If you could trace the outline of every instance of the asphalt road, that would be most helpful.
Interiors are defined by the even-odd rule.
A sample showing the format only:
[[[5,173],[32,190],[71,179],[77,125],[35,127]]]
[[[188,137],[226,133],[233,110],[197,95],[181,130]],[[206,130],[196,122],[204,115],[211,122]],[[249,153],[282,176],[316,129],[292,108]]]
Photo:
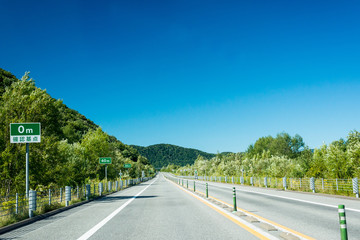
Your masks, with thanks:
[[[359,199],[352,199],[337,197],[325,196],[309,193],[300,193],[296,192],[252,187],[230,184],[208,182],[209,195],[230,204],[233,204],[233,195],[232,188],[236,187],[237,207],[245,210],[272,221],[276,223],[316,239],[324,239],[329,240],[334,239],[340,239],[340,229],[338,213],[337,209],[339,204],[344,204],[346,209],[346,214],[348,233],[349,239],[360,239],[360,203]],[[205,183],[202,181],[196,181],[196,190],[205,193]],[[194,180],[189,180],[189,189],[193,189]]]
[[[126,239],[184,239],[188,240],[195,239],[258,239],[255,235],[246,230],[227,217],[187,192],[168,181],[161,175],[152,180],[132,187],[97,200],[69,210],[10,232],[0,235],[0,239],[44,239],[48,240],[53,239]]]

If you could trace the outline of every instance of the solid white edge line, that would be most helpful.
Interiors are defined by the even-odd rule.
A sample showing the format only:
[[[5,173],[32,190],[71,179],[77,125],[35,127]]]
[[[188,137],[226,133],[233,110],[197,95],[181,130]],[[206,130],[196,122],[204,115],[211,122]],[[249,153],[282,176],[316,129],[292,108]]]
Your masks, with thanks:
[[[223,213],[243,224],[255,231],[268,238],[272,240],[276,240],[280,239],[276,237],[253,225],[244,220],[237,216],[225,210],[209,201],[205,199],[202,198],[200,199],[206,202],[210,205],[217,209]],[[183,189],[186,190],[187,190],[187,192],[196,198],[199,197],[192,192],[187,189]],[[171,183],[175,184],[168,179],[164,178]],[[245,229],[244,229],[245,231],[247,230]],[[177,186],[179,185],[174,185]]]
[[[241,188],[236,188],[237,191],[239,191],[251,193],[262,195],[264,195],[279,198],[286,199],[295,201],[307,203],[317,205],[333,208],[338,208],[338,206],[331,205],[327,204],[319,203],[306,200],[304,200],[288,197],[280,196],[264,193],[252,191],[240,189]],[[233,188],[219,186],[218,184],[208,184],[210,185],[221,188],[231,189]],[[345,209],[348,211],[352,211],[359,212],[360,214],[360,210],[356,209],[348,208]],[[211,183],[213,182],[208,182]]]
[[[157,180],[158,180],[158,176],[157,179],[156,177],[152,183],[151,183],[137,194],[130,199],[120,207],[113,212],[100,222],[76,240],[86,240],[92,236],[95,233],[109,221],[115,216],[128,205],[134,200]]]

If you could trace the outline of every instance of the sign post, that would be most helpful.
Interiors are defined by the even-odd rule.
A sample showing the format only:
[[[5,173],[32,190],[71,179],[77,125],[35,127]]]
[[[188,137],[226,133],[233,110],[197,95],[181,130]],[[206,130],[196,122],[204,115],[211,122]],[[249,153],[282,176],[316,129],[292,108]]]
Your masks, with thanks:
[[[128,168],[127,169],[131,168],[131,164],[124,164],[124,168]],[[129,177],[129,170],[127,170],[127,173]]]
[[[99,163],[101,164],[105,164],[105,178],[107,181],[107,164],[111,164],[111,157],[100,157],[99,159]]]
[[[41,128],[40,123],[10,123],[10,143],[26,143],[26,196],[28,199],[29,195],[29,143],[40,143],[41,141]]]

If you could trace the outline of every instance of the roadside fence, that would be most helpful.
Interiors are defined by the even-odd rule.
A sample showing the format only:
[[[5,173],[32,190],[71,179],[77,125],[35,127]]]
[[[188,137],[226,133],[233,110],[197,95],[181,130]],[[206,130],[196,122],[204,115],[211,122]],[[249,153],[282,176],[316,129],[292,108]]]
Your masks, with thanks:
[[[279,189],[300,191],[309,192],[327,193],[334,194],[359,197],[359,189],[358,178],[348,179],[339,179],[309,178],[289,178],[285,177],[281,178],[264,177],[252,176],[241,177],[227,176],[196,176],[196,179],[204,181],[237,184],[252,186],[256,187],[275,188]],[[194,179],[194,176],[178,176],[182,178]]]
[[[144,177],[146,178],[142,178],[114,181],[104,181],[72,187],[66,186],[61,188],[43,189],[37,191],[31,190],[29,192],[29,198],[27,199],[25,193],[17,193],[13,195],[0,196],[0,224],[9,218],[24,215],[24,219],[29,212],[29,217],[33,217],[36,214],[41,214],[60,207],[72,205],[72,204],[114,192],[122,190],[128,187],[151,179],[151,177]]]

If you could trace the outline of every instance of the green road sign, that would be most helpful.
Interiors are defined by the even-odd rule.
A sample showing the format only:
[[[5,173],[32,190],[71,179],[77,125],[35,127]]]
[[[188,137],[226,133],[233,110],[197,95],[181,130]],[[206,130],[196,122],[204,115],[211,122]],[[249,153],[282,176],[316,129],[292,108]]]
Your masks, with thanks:
[[[40,143],[41,141],[41,128],[40,123],[10,123],[10,142],[13,143]]]
[[[100,157],[99,159],[99,163],[102,164],[111,164],[112,160],[111,162],[111,157]]]
[[[131,168],[131,164],[124,164],[124,168]]]

